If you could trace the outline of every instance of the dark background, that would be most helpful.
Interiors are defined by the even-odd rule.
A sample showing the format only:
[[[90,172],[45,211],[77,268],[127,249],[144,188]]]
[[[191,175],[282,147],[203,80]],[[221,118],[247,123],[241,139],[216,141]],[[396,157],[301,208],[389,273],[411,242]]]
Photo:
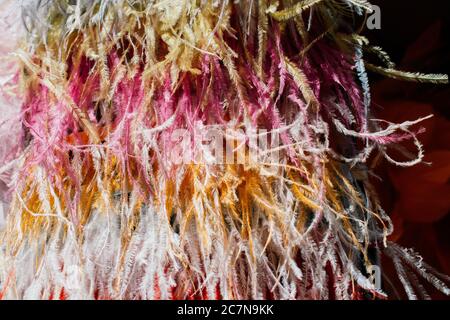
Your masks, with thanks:
[[[384,79],[371,73],[374,107],[374,116],[395,122],[409,121],[432,113],[436,116],[423,124],[427,132],[418,136],[424,145],[426,158],[432,165],[421,164],[413,168],[400,168],[383,161],[373,170],[381,179],[374,179],[383,206],[392,217],[396,230],[391,239],[406,247],[413,247],[423,256],[424,260],[441,272],[450,275],[450,106],[450,86],[443,85],[416,84]],[[403,0],[370,0],[371,3],[381,7],[381,30],[367,30],[363,34],[370,39],[371,44],[381,46],[398,65],[398,69],[413,71],[450,74],[450,0],[429,0],[425,1]],[[390,284],[386,281],[386,290],[395,298],[405,298],[390,261],[383,261],[383,268],[388,272]],[[430,286],[425,286],[431,297],[437,299],[449,299],[444,295],[439,293]]]
[[[446,24],[446,30],[447,40],[450,39],[449,29],[450,13],[450,0],[370,0],[372,4],[377,5],[381,8],[382,22],[382,29],[370,31],[368,35],[379,43],[385,48],[388,48],[392,58],[398,61],[402,58],[408,46],[411,44],[432,24],[438,20],[443,20]]]

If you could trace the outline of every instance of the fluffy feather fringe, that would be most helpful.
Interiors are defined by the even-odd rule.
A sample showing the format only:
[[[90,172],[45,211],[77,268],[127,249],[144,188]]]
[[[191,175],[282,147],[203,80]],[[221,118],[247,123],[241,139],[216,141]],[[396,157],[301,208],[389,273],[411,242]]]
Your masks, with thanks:
[[[15,52],[22,66],[19,82],[23,89],[21,154],[12,180],[10,212],[1,243],[0,296],[4,298],[139,299],[203,298],[248,299],[358,299],[366,296],[387,297],[371,280],[369,271],[377,262],[375,251],[391,255],[409,297],[428,296],[415,277],[414,272],[448,295],[448,278],[427,267],[416,255],[386,241],[393,224],[380,207],[368,180],[365,162],[376,151],[397,165],[413,165],[421,161],[424,153],[415,133],[408,128],[417,122],[394,124],[371,120],[369,86],[366,69],[408,80],[446,82],[446,77],[397,72],[385,53],[356,34],[343,34],[341,30],[350,30],[348,13],[363,14],[371,9],[369,2],[360,0],[252,1],[65,0],[61,1],[24,1],[24,21],[29,37],[28,46]],[[250,160],[244,164],[174,163],[167,159],[177,144],[167,140],[179,127],[192,134],[214,125],[228,128],[224,141],[235,146],[236,157],[247,153],[250,146],[249,138],[238,135],[243,128],[247,132],[261,128],[281,134],[280,162],[275,164],[266,159]],[[388,148],[405,139],[414,139],[418,150],[417,158],[401,163],[388,156]],[[364,62],[364,51],[376,52],[388,66],[380,67]]]

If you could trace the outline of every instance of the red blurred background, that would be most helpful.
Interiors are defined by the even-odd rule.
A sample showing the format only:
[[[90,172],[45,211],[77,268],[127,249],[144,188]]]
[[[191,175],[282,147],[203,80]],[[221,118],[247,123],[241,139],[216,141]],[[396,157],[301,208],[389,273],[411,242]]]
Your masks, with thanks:
[[[398,123],[408,120],[412,120],[432,114],[435,116],[416,126],[416,130],[423,126],[427,131],[418,136],[424,146],[426,163],[409,168],[397,167],[383,160],[374,168],[374,172],[379,178],[373,178],[373,182],[377,187],[383,206],[393,219],[395,226],[395,232],[390,238],[406,247],[413,247],[423,256],[425,261],[441,272],[450,275],[450,95],[450,86],[408,83],[383,79],[371,74],[374,106],[374,117]],[[381,7],[381,30],[372,30],[365,33],[373,45],[379,45],[388,52],[397,64],[397,69],[430,73],[450,73],[450,0],[433,0],[425,1],[402,0],[374,0],[370,2]],[[389,261],[383,261],[383,267],[390,275],[385,288],[393,298],[405,298],[398,280]],[[449,299],[429,286],[425,286],[433,299]],[[396,159],[407,160],[393,150],[389,153]],[[412,152],[416,152],[412,143],[405,142],[404,146]]]

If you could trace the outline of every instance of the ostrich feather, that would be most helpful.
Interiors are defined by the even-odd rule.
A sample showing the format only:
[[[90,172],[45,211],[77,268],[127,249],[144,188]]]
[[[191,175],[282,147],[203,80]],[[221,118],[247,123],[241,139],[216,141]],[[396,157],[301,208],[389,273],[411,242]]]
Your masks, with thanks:
[[[24,1],[22,11],[27,31],[22,45],[14,50],[14,80],[22,86],[15,93],[20,106],[14,116],[2,118],[0,124],[16,118],[22,139],[14,137],[11,157],[7,222],[0,239],[0,297],[6,299],[324,299],[361,299],[366,296],[387,298],[386,293],[372,282],[368,272],[377,262],[370,257],[373,248],[392,258],[409,297],[426,296],[420,285],[411,284],[420,276],[448,295],[448,279],[417,260],[417,256],[386,240],[393,228],[390,218],[382,209],[368,178],[367,159],[375,151],[393,164],[407,167],[421,162],[424,155],[420,141],[410,127],[425,119],[384,126],[371,116],[370,84],[366,68],[392,77],[444,83],[446,76],[413,74],[396,71],[385,53],[355,33],[351,15],[370,10],[369,2],[360,0],[256,1],[166,1],[160,0]],[[387,151],[409,138],[418,148],[417,158],[403,163],[396,162]],[[386,67],[379,67],[366,61],[365,52],[376,52]]]

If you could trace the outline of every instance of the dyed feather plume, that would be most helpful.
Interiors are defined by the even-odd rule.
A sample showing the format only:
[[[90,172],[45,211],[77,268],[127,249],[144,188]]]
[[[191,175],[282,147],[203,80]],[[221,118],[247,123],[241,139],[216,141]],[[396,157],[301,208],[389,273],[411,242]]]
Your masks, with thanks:
[[[387,241],[393,225],[380,206],[369,182],[366,162],[371,154],[378,153],[396,165],[409,166],[421,162],[424,150],[410,127],[421,121],[393,124],[371,119],[369,82],[366,69],[399,79],[441,83],[449,81],[446,76],[413,74],[396,70],[386,53],[353,31],[351,15],[364,15],[372,9],[366,0],[199,1],[189,0],[64,0],[56,1],[26,1],[21,5],[28,41],[13,53],[20,62],[20,72],[8,82],[20,87],[21,107],[14,112],[21,129],[13,159],[3,160],[1,172],[9,168],[9,212],[0,245],[0,294],[1,298],[140,299],[200,298],[209,299],[356,299],[387,296],[371,279],[370,270],[378,264],[378,253],[391,256],[409,298],[429,296],[417,280],[417,274],[448,295],[449,278],[434,271],[418,255]],[[171,138],[181,129],[192,138],[211,127],[217,128],[224,146],[231,145],[232,157],[246,161],[222,162],[197,139],[183,139],[196,160],[178,163],[171,156],[181,145]],[[391,158],[389,148],[406,139],[414,140],[418,156],[403,163]],[[366,53],[379,55],[382,67],[364,60]],[[279,146],[273,147],[274,139],[254,144],[274,133],[279,134]],[[279,153],[278,162],[270,161],[273,152]],[[259,157],[251,156],[255,148]]]

